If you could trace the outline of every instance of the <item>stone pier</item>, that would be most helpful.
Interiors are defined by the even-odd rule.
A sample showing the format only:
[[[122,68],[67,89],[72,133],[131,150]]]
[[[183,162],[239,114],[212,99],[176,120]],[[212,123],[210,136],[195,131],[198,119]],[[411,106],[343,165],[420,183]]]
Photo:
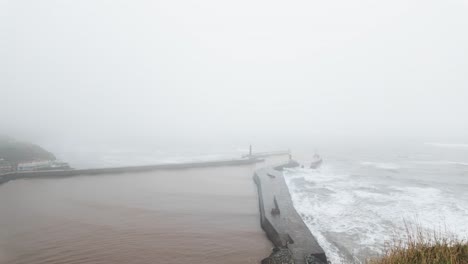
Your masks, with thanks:
[[[261,225],[269,238],[275,246],[273,253],[267,258],[262,261],[262,264],[280,264],[284,263],[293,264],[322,264],[327,263],[327,259],[323,250],[317,241],[294,208],[290,194],[284,178],[282,170],[287,167],[295,167],[299,165],[295,160],[290,162],[274,167],[268,167],[260,169],[255,172],[254,179],[258,189],[260,214],[261,218]]]

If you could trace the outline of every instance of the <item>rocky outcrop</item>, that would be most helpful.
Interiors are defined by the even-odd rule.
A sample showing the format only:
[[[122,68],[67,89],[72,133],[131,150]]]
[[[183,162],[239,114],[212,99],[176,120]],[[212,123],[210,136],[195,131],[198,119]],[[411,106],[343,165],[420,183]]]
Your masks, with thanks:
[[[266,258],[261,261],[261,264],[293,264],[297,263],[294,260],[292,252],[291,252],[288,248],[285,247],[281,248],[274,248],[272,253],[271,253],[269,257]],[[312,255],[309,256],[305,257],[305,263],[308,264],[329,264]]]
[[[270,256],[266,258],[261,261],[261,264],[294,264],[294,263],[293,257],[290,250],[286,248],[274,248],[273,251]]]

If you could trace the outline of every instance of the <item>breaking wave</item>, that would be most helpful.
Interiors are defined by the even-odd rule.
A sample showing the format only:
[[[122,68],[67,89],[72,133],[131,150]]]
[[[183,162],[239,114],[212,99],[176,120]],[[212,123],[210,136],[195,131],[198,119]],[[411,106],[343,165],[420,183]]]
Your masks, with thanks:
[[[397,164],[393,163],[375,162],[365,161],[360,163],[363,166],[367,166],[374,167],[379,169],[390,170],[397,170],[401,167]]]
[[[337,172],[332,166],[326,165],[319,170],[303,169],[292,169],[285,172],[285,179],[290,190],[294,205],[319,243],[324,249],[331,263],[364,263],[367,258],[377,255],[382,252],[385,242],[391,240],[396,233],[404,233],[406,222],[417,224],[428,230],[441,230],[441,228],[464,238],[468,237],[468,196],[463,191],[459,193],[449,189],[444,189],[427,184],[417,185],[412,182],[404,182],[400,179],[394,179],[376,175],[372,177],[355,175]]]
[[[441,160],[415,160],[417,161],[412,161],[412,163],[422,164],[433,165],[449,165],[464,166],[468,166],[468,162],[457,161]]]

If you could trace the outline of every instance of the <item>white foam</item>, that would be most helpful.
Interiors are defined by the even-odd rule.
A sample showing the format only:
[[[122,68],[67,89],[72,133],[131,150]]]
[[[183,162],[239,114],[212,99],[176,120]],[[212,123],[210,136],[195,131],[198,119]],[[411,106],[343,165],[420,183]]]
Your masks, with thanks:
[[[441,160],[414,160],[409,162],[412,162],[410,163],[429,165],[449,165],[464,166],[468,166],[468,162],[463,161],[459,161]]]
[[[400,168],[401,167],[397,164],[393,163],[375,162],[368,161],[364,161],[364,162],[359,163],[364,166],[369,166],[374,167],[379,169],[390,170],[396,170]]]
[[[369,251],[375,254],[382,252],[385,242],[392,240],[395,233],[404,233],[405,227],[405,222],[416,223],[429,230],[434,229],[438,230],[442,227],[462,238],[468,237],[468,195],[460,195],[435,186],[411,186],[410,183],[396,186],[394,182],[381,182],[386,179],[374,177],[356,180],[348,175],[335,173],[332,167],[327,165],[318,170],[299,169],[287,170],[285,174],[286,181],[291,192],[294,205],[324,250],[332,263],[360,263],[345,257],[346,253],[338,249],[335,243],[339,244],[352,254],[359,257],[363,262],[363,256]]]

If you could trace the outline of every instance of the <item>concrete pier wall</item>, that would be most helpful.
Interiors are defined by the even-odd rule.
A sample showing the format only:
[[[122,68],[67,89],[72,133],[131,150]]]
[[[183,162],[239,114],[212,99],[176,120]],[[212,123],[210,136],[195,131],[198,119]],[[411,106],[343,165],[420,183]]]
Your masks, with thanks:
[[[173,164],[162,164],[138,166],[115,167],[111,168],[82,169],[72,170],[58,170],[42,171],[20,172],[16,172],[0,175],[0,184],[13,180],[18,179],[43,178],[52,178],[69,177],[83,175],[92,175],[113,174],[135,172],[141,172],[157,170],[165,170],[184,169],[208,167],[231,166],[253,164],[263,161],[262,159],[231,159],[229,160],[223,160],[200,162],[179,163]]]
[[[276,156],[289,155],[291,151],[287,150],[279,150],[279,151],[261,152],[255,152],[251,154],[247,154],[242,156],[242,157],[247,158],[263,158],[272,156]]]
[[[284,178],[282,170],[288,167],[294,167],[300,165],[296,162],[292,161],[288,163],[272,167],[268,167],[260,169],[255,172],[254,179],[258,189],[260,213],[261,217],[261,225],[269,238],[277,249],[288,249],[295,264],[310,264],[327,263],[327,259],[323,250],[317,241],[294,208],[289,191]],[[276,263],[273,261],[267,262],[264,263]]]

